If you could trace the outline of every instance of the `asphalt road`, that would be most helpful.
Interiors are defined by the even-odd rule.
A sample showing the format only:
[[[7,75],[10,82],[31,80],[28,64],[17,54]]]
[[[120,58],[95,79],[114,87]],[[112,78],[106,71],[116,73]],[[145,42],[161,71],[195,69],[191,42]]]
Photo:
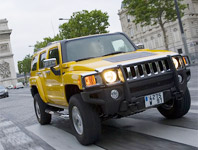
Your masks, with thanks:
[[[29,88],[8,91],[11,97],[0,99],[0,150],[72,150],[70,149],[79,150],[101,150],[105,149],[112,150],[152,150],[165,150],[169,149],[178,150],[198,150],[198,66],[191,66],[192,78],[188,84],[191,95],[192,102],[190,112],[185,116],[176,120],[167,120],[155,109],[151,109],[139,114],[120,119],[112,119],[107,121],[102,124],[102,135],[100,141],[93,145],[87,147],[80,145],[72,134],[71,128],[68,119],[64,119],[53,115],[53,117],[51,125],[43,126],[39,125],[36,119],[33,107],[33,100],[30,93]]]

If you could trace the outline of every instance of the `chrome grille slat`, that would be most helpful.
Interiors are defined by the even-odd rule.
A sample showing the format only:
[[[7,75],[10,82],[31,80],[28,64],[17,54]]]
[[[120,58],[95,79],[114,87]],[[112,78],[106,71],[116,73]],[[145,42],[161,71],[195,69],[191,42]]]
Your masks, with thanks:
[[[158,61],[157,63],[156,61],[155,63],[157,67],[157,71],[159,75],[161,72],[159,65]]]
[[[169,64],[168,64],[166,59],[161,59],[163,60],[149,61],[151,62],[141,63],[134,65],[133,64],[126,66],[128,67],[124,67],[127,78],[127,80],[133,80],[146,77],[151,76],[155,76],[155,75],[164,73],[170,70],[169,68],[170,68]]]
[[[145,64],[140,65],[142,66],[143,70],[143,72],[144,76],[148,76],[148,73],[147,75]]]
[[[148,63],[149,65],[150,71],[151,73],[149,74],[154,74],[154,72],[153,68],[152,63]]]
[[[134,66],[135,71],[136,75],[136,78],[139,78],[140,76],[138,68],[138,66]]]
[[[164,60],[160,61],[162,62],[164,72],[165,71],[167,71],[166,64],[165,66],[165,61]]]
[[[125,68],[127,69],[128,77],[130,80],[132,77],[131,71],[130,67]]]

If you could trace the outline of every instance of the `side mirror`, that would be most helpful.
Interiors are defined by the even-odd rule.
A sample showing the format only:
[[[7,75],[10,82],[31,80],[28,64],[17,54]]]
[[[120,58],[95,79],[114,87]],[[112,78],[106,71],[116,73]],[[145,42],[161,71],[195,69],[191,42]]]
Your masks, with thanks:
[[[43,61],[44,67],[45,68],[50,68],[50,69],[54,74],[55,75],[60,75],[61,74],[60,69],[56,70],[54,67],[57,65],[57,61],[56,58],[50,58],[52,59],[47,59]]]
[[[56,58],[50,58],[52,59],[47,59],[43,61],[44,67],[44,68],[48,68],[55,67],[57,64]]]
[[[144,44],[140,43],[142,44],[136,44],[136,47],[139,49],[144,49]]]

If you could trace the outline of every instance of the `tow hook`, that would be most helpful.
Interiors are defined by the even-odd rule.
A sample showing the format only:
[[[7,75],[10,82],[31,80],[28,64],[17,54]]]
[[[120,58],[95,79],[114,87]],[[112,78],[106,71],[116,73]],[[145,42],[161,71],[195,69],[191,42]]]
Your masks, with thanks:
[[[129,103],[129,107],[132,112],[134,112],[138,110],[139,109],[138,105],[139,107],[140,102],[134,102],[130,104]]]

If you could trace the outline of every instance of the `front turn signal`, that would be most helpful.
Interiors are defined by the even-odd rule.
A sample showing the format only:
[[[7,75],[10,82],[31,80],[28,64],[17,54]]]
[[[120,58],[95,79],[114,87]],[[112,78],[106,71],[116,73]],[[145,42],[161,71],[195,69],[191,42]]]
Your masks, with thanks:
[[[190,65],[190,61],[188,56],[183,56],[183,59],[185,66],[189,66]]]
[[[91,86],[96,85],[96,83],[95,76],[93,75],[89,76],[86,76],[85,78],[85,82],[86,86]]]

